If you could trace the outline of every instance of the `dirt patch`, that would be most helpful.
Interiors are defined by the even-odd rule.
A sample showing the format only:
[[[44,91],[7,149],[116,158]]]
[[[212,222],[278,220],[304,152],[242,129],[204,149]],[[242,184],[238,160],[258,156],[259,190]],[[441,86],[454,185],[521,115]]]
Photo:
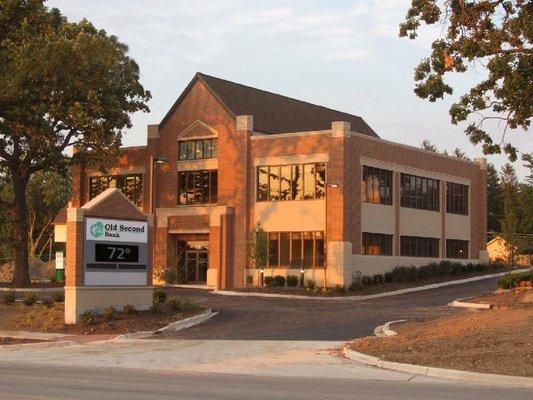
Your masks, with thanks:
[[[533,290],[529,289],[522,289],[518,288],[513,290],[500,292],[491,293],[463,300],[465,302],[472,303],[489,304],[495,308],[500,308],[504,309],[511,308],[522,308],[526,307],[533,302]]]
[[[40,281],[34,281],[28,286],[23,287],[25,288],[29,288],[33,289],[42,288],[63,288],[64,286],[64,282],[60,282]],[[12,284],[14,283],[9,282],[0,282],[0,288],[19,288],[16,286]]]
[[[364,288],[352,291],[347,288],[343,291],[338,291],[333,287],[325,291],[321,289],[312,290],[307,288],[295,287],[249,287],[232,289],[235,291],[242,292],[299,295],[329,297],[336,296],[349,296],[368,295],[393,291],[409,288],[469,278],[507,271],[507,268],[492,268],[484,272],[476,272],[453,275],[448,275],[419,280],[411,282],[399,283],[385,283]]]
[[[147,331],[159,329],[169,324],[201,313],[204,309],[198,308],[177,312],[166,311],[156,314],[147,311],[137,312],[133,314],[117,313],[117,319],[112,321],[105,321],[103,316],[96,316],[93,325],[85,326],[80,324],[74,325],[64,325],[64,305],[56,302],[52,307],[48,308],[40,304],[29,306],[18,303],[10,305],[0,304],[0,330],[18,330],[74,334],[114,334],[131,333],[141,331]]]
[[[394,325],[392,328],[398,332],[398,336],[381,338],[369,337],[353,342],[351,346],[354,350],[390,361],[420,365],[488,373],[533,377],[533,306],[531,303],[521,307],[516,307],[505,310],[472,311],[464,315],[446,317],[428,321],[412,321]]]
[[[0,346],[3,345],[8,345],[21,344],[32,343],[43,342],[43,340],[33,339],[22,339],[6,337],[0,337]]]

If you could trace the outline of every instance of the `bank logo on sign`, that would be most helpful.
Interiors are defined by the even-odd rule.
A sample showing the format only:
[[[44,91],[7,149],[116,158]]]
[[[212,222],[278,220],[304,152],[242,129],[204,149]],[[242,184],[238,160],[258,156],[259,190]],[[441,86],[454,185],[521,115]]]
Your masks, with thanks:
[[[92,236],[97,238],[102,236],[104,233],[104,225],[100,222],[96,222],[90,226],[90,232]]]

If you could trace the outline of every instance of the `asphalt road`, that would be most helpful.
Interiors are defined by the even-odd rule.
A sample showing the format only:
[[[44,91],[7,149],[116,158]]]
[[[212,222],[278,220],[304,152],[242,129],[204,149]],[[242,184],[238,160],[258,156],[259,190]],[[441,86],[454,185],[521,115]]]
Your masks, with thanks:
[[[178,374],[120,369],[101,369],[22,366],[16,365],[7,366],[0,363],[2,372],[0,376],[0,400],[42,400],[83,399],[91,400],[124,399],[130,400],[145,399],[155,400],[164,399],[207,399],[211,400],[226,399],[252,399],[256,400],[271,399],[311,399],[360,400],[375,399],[406,400],[417,399],[448,400],[452,399],[471,400],[501,400],[530,399],[532,391],[524,389],[505,389],[448,384],[422,383],[364,380],[278,377],[225,374]]]
[[[490,279],[401,295],[362,301],[328,301],[281,299],[254,297],[239,297],[216,295],[203,290],[176,289],[172,291],[179,295],[193,297],[202,305],[221,312],[216,317],[202,324],[180,332],[164,335],[165,338],[200,339],[259,340],[312,340],[343,341],[372,334],[375,327],[391,320],[406,319],[426,319],[464,312],[464,310],[445,306],[452,300],[485,293],[495,289],[498,278]]]

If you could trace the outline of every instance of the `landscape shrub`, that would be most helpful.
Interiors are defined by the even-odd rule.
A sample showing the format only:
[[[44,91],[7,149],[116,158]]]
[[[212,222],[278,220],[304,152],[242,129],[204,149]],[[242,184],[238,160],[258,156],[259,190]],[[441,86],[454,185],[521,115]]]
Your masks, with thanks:
[[[53,299],[48,297],[41,300],[41,304],[47,308],[49,308],[53,307],[54,303]]]
[[[30,306],[36,303],[38,299],[38,297],[37,293],[33,291],[29,291],[28,293],[27,291],[23,298],[23,302],[25,305]]]
[[[154,304],[150,307],[150,312],[153,314],[160,314],[164,313],[164,308],[163,306],[164,304],[160,302],[156,303],[152,303]]]
[[[336,284],[335,287],[335,291],[340,294],[344,294],[346,293],[346,289],[345,285],[340,284]]]
[[[390,271],[384,274],[384,281],[387,283],[393,283],[395,282],[394,278],[394,274]]]
[[[105,308],[103,315],[104,320],[109,321],[113,321],[117,319],[117,311],[115,307],[111,306]]]
[[[356,292],[364,288],[360,280],[358,279],[357,279],[353,281],[349,287],[349,290],[353,292]]]
[[[249,285],[253,285],[253,281],[254,277],[251,275],[247,275],[246,278],[246,284]]]
[[[159,289],[155,289],[153,292],[153,305],[154,305],[166,302],[167,297],[166,293],[163,290]]]
[[[383,284],[384,280],[384,275],[382,274],[375,274],[372,279],[373,279],[373,285],[378,285]]]
[[[92,312],[90,311],[84,311],[80,316],[80,320],[81,324],[86,326],[93,325],[95,321],[95,318]]]
[[[51,295],[52,300],[56,303],[64,302],[64,293],[62,292],[53,292]]]
[[[268,287],[275,287],[276,285],[276,283],[273,276],[268,276],[264,277],[264,284]]]
[[[408,281],[409,279],[409,267],[403,266],[396,266],[393,270],[392,272],[394,276],[394,280],[395,282],[404,283]]]
[[[284,287],[286,282],[286,280],[284,276],[280,275],[276,275],[275,274],[274,279],[279,287]]]
[[[133,314],[137,311],[134,305],[128,304],[123,307],[123,312],[126,314]]]
[[[316,282],[314,280],[310,279],[308,279],[306,283],[307,283],[307,287],[311,290],[315,290],[316,288]]]
[[[361,282],[362,286],[367,287],[372,286],[373,282],[373,278],[365,275],[361,277]]]
[[[287,275],[286,281],[287,285],[287,286],[292,287],[296,287],[298,284],[298,280],[299,280],[297,275]]]
[[[2,293],[2,300],[3,300],[5,304],[11,304],[15,303],[16,299],[16,292],[12,290],[10,290]]]
[[[500,278],[498,285],[500,288],[507,289],[515,287],[522,281],[528,281],[533,280],[533,273],[530,271],[519,273],[513,273],[507,274]]]

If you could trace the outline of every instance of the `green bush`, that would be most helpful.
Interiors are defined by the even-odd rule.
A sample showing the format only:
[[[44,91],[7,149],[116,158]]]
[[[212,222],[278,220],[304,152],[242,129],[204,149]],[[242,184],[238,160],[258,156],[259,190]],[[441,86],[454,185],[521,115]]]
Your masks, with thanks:
[[[298,282],[299,280],[297,275],[287,275],[286,282],[288,287],[294,287],[298,286]]]
[[[34,304],[38,301],[38,296],[36,292],[32,291],[27,291],[23,298],[23,303],[28,306],[30,306]]]
[[[372,286],[373,282],[373,278],[365,275],[366,276],[362,276],[361,281],[362,286],[367,287],[368,287]]]
[[[183,310],[183,302],[181,297],[179,296],[173,296],[167,300],[167,306],[170,310],[175,312]]]
[[[335,291],[340,294],[344,294],[346,293],[346,289],[345,285],[337,284],[335,286]]]
[[[276,285],[275,281],[273,276],[268,276],[264,277],[264,284],[268,287],[275,287]]]
[[[265,277],[265,284],[269,287],[281,287],[285,286],[285,277],[281,275],[274,275],[276,276],[271,276]]]
[[[253,285],[253,281],[254,277],[251,275],[247,275],[246,278],[246,284],[249,285]]]
[[[363,286],[360,280],[358,279],[357,279],[353,281],[349,287],[349,290],[353,292],[355,292],[363,289]]]
[[[276,275],[275,274],[274,279],[277,283],[277,286],[282,287],[284,287],[286,282],[286,280],[284,276],[280,275]]]
[[[384,273],[384,281],[387,283],[393,283],[395,282],[394,275],[391,271]]]
[[[166,293],[162,290],[160,289],[155,289],[153,292],[153,305],[163,303],[166,301],[167,297]]]
[[[80,316],[80,320],[81,324],[86,326],[93,325],[95,321],[95,318],[92,312],[90,311],[84,311]]]
[[[316,282],[314,280],[310,279],[308,279],[306,283],[307,283],[307,287],[311,290],[315,290],[316,288]]]
[[[382,274],[376,274],[372,277],[373,283],[373,285],[379,285],[383,283],[384,281],[384,275]]]
[[[128,304],[123,307],[123,312],[126,314],[133,314],[137,311],[134,305]]]
[[[7,304],[11,304],[15,303],[16,299],[16,293],[14,290],[10,290],[2,293],[2,300]]]
[[[113,321],[117,319],[117,311],[115,307],[111,306],[105,308],[103,315],[104,320],[109,321]]]
[[[53,292],[51,295],[52,300],[57,303],[64,302],[64,293],[62,292]]]
[[[163,314],[164,312],[164,310],[163,303],[159,302],[158,303],[154,303],[150,308],[150,312],[153,314]]]
[[[500,278],[498,285],[500,288],[509,289],[517,286],[520,282],[533,280],[533,273],[530,271],[519,273],[513,273],[507,274]]]
[[[47,297],[41,300],[41,304],[47,308],[49,308],[53,307],[54,303],[53,299]]]

